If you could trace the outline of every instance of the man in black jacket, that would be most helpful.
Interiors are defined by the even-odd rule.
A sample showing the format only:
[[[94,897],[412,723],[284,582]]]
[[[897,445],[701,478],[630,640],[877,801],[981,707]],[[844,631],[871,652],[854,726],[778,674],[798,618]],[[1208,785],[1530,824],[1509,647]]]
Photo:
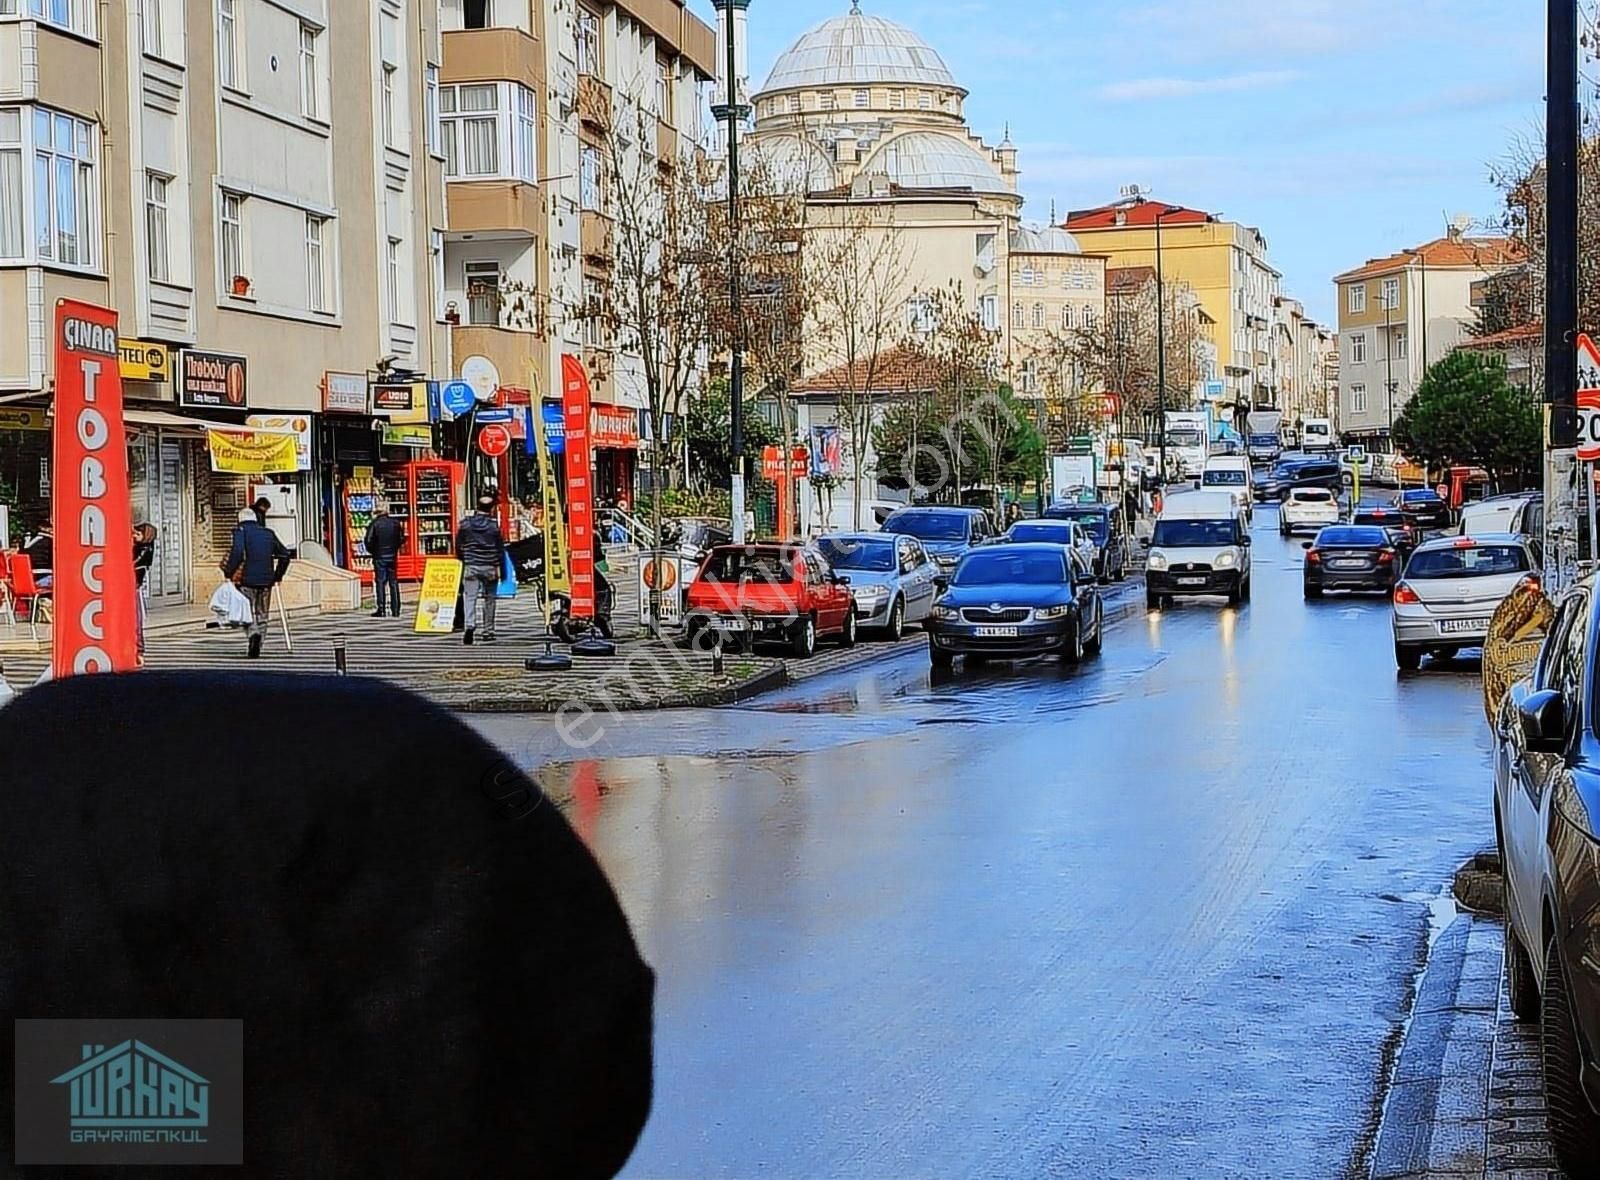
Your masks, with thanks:
[[[405,544],[406,536],[404,525],[390,515],[386,502],[378,501],[374,507],[374,516],[365,533],[364,546],[373,564],[376,607],[372,617],[385,617],[385,587],[388,587],[390,608],[397,618],[401,613],[401,601],[397,567],[398,557]]]
[[[487,642],[495,640],[496,593],[504,565],[506,545],[498,522],[493,515],[498,502],[493,495],[485,494],[478,499],[476,511],[463,519],[458,526],[455,542],[456,554],[463,564],[462,596],[465,627],[464,644],[474,643],[477,605],[480,596],[483,601],[483,639]]]
[[[239,517],[239,523],[234,531],[229,555],[222,565],[223,573],[232,580],[237,572],[240,589],[252,605],[252,621],[247,628],[248,644],[247,653],[250,658],[259,658],[266,626],[270,618],[272,588],[283,579],[292,558],[290,551],[283,546],[272,529],[263,522],[262,514],[252,509],[243,509]]]

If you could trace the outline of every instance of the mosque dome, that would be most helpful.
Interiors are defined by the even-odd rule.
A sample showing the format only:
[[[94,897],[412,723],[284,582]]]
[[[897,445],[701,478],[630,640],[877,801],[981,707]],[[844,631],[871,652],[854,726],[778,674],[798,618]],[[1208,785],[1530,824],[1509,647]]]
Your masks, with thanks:
[[[785,190],[803,180],[806,192],[823,192],[835,188],[839,182],[831,165],[820,148],[793,134],[767,134],[750,140],[746,149],[758,158],[771,175],[772,181]]]
[[[961,90],[938,52],[911,30],[885,18],[864,14],[855,6],[850,13],[825,21],[802,35],[775,63],[761,90],[761,94],[789,89],[892,84]]]
[[[1066,230],[1053,226],[1038,227],[1034,226],[1020,226],[1013,232],[1011,248],[1015,252],[1045,254],[1081,254],[1082,250],[1076,238]]]
[[[864,172],[886,175],[894,184],[907,189],[969,189],[976,193],[1015,196],[992,163],[979,151],[964,140],[939,132],[915,131],[898,136],[884,144],[865,165]]]

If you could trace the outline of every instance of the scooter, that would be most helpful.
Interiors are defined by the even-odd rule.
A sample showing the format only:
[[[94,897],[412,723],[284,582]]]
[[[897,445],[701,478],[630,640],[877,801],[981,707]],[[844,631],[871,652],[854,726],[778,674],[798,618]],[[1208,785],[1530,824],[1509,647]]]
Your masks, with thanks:
[[[596,630],[605,639],[613,638],[612,619],[616,592],[601,570],[595,569],[595,613],[592,619],[572,616],[570,595],[560,592],[549,594],[549,631],[564,643],[572,643]],[[512,558],[519,585],[531,586],[541,611],[545,608],[547,593],[545,588],[543,555],[525,551],[519,555],[513,551]]]

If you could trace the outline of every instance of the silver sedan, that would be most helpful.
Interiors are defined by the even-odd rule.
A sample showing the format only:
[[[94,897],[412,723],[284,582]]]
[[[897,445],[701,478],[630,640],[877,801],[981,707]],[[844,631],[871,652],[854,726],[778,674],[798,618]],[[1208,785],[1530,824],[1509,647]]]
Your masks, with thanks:
[[[858,626],[890,639],[900,639],[908,625],[925,621],[938,591],[935,580],[941,576],[938,568],[918,539],[905,535],[882,533],[829,534],[819,538],[816,545],[834,571],[847,580],[854,596]]]
[[[1495,609],[1522,579],[1537,569],[1524,537],[1498,533],[1433,539],[1415,549],[1393,594],[1392,624],[1396,664],[1403,670],[1415,670],[1426,653],[1447,657],[1464,647],[1481,647]]]

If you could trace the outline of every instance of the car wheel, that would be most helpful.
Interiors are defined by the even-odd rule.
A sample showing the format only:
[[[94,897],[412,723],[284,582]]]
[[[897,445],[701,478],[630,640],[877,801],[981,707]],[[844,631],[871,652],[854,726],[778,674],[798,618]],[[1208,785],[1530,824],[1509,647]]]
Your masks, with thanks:
[[[1073,664],[1081,663],[1085,656],[1085,646],[1081,617],[1074,622],[1068,643],[1062,654],[1062,658],[1065,662]]]
[[[1569,1176],[1591,1176],[1600,1170],[1600,1137],[1596,1134],[1594,1117],[1581,1088],[1581,1055],[1571,1002],[1555,939],[1546,950],[1544,986],[1540,1004],[1540,1034],[1543,1068],[1542,1072],[1550,1135],[1559,1163]]]
[[[1320,599],[1323,594],[1322,588],[1307,581],[1303,583],[1303,596],[1305,600],[1309,600]]]
[[[930,639],[929,650],[930,663],[933,667],[941,669],[948,669],[952,667],[954,662],[954,654],[934,646]]]
[[[1097,615],[1093,638],[1084,645],[1084,651],[1090,657],[1098,657],[1103,650],[1104,630],[1103,606],[1097,608]]]
[[[1146,599],[1147,610],[1157,610],[1162,608],[1162,596],[1152,591],[1147,590]]]
[[[856,644],[858,637],[858,622],[852,605],[846,612],[840,636],[840,645],[844,648],[850,648]]]
[[[905,629],[905,609],[903,600],[896,597],[891,607],[885,633],[886,638],[891,641],[896,642],[904,637]]]
[[[1507,981],[1507,999],[1513,1013],[1521,1021],[1532,1021],[1539,1017],[1541,1001],[1531,962],[1511,919],[1511,901],[1505,855],[1502,851],[1502,906],[1505,917],[1505,932],[1503,942],[1503,957]]]
[[[793,626],[791,633],[792,652],[798,658],[810,658],[816,650],[816,626],[814,617],[806,615]]]
[[[1395,660],[1398,668],[1404,671],[1415,671],[1419,669],[1422,657],[1422,650],[1396,643],[1394,649]]]

